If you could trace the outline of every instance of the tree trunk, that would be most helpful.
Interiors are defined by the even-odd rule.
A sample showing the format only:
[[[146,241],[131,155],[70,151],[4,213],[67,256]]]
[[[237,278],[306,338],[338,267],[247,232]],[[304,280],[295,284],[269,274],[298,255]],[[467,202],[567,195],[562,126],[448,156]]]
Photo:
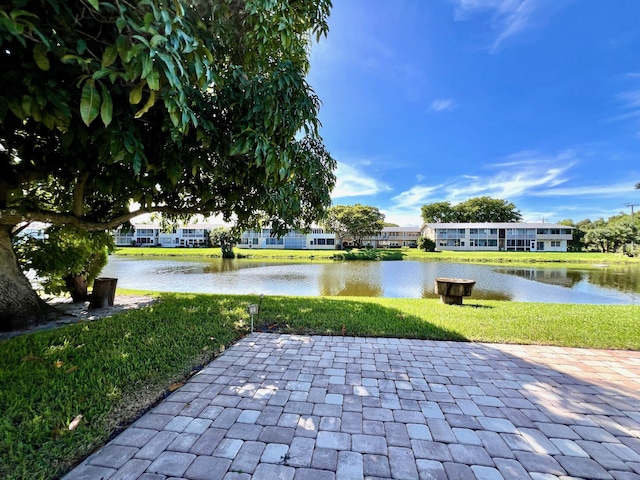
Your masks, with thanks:
[[[69,275],[64,278],[65,284],[67,289],[71,296],[74,303],[84,302],[88,300],[88,291],[87,279],[86,275],[82,274],[83,275]]]
[[[58,316],[54,308],[45,303],[32,288],[28,280],[20,269],[15,254],[10,234],[10,228],[3,225],[0,229],[0,331],[9,331],[29,328],[52,319]]]

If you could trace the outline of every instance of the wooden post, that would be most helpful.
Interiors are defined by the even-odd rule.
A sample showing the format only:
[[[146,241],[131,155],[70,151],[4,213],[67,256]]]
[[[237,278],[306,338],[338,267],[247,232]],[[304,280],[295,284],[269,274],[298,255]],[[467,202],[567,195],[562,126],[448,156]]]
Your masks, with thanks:
[[[114,305],[115,292],[117,283],[117,278],[111,278],[102,277],[94,279],[94,282],[89,309],[98,308],[102,308]]]
[[[462,305],[462,297],[471,295],[473,287],[477,283],[473,280],[464,279],[444,278],[435,278],[435,293],[440,295],[441,302],[445,304],[456,305]]]

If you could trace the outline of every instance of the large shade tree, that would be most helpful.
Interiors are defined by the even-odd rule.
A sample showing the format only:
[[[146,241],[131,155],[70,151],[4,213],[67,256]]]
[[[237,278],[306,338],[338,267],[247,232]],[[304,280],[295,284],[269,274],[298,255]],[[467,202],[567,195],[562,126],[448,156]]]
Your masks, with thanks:
[[[242,226],[262,219],[278,230],[310,225],[330,203],[335,163],[326,150],[318,133],[319,101],[305,79],[310,42],[326,33],[331,0],[143,0],[132,2],[113,0],[15,0],[3,3],[0,12],[0,324],[0,330],[19,328],[46,320],[50,310],[34,292],[18,266],[11,239],[24,222],[39,221],[97,232],[113,228],[144,212],[161,212],[165,214],[220,214]]]
[[[513,203],[502,199],[496,199],[486,196],[474,197],[453,206],[449,201],[437,202],[422,206],[422,216],[425,223],[477,223],[496,222],[501,223],[522,221],[521,213]]]
[[[324,223],[325,227],[338,235],[341,244],[347,236],[352,239],[355,246],[361,247],[364,238],[379,235],[384,227],[384,215],[376,207],[357,204],[355,205],[339,205],[331,207],[328,211]]]

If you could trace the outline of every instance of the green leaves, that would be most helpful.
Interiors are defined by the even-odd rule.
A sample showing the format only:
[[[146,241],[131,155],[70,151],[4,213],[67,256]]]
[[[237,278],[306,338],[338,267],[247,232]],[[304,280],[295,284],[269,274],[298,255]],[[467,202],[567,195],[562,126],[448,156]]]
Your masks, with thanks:
[[[94,79],[90,78],[85,83],[82,90],[82,94],[80,106],[80,111],[82,120],[88,127],[93,120],[97,117],[100,112],[101,98],[97,89],[96,88]]]
[[[34,46],[33,52],[33,56],[34,60],[39,68],[44,71],[48,71],[50,67],[50,63],[47,54],[47,49],[45,45],[39,43]]]
[[[130,91],[129,96],[129,101],[132,105],[136,105],[140,103],[142,99],[142,91],[146,83],[145,81],[142,81],[138,83],[134,89]]]
[[[144,206],[163,205],[178,209],[234,214],[246,219],[261,217],[285,226],[314,221],[330,203],[334,164],[319,138],[317,128],[318,100],[306,81],[308,32],[324,28],[326,0],[250,0],[240,10],[241,1],[189,2],[182,0],[99,1],[63,2],[56,0],[36,3],[13,0],[21,8],[0,12],[0,28],[3,47],[16,52],[6,70],[14,73],[0,78],[8,107],[0,114],[22,129],[10,137],[16,151],[26,152],[20,166],[26,178],[51,180],[52,190],[31,197],[29,204],[56,212],[68,212],[68,180],[81,171],[90,171],[82,221],[106,222],[127,212],[128,200],[137,197]],[[298,140],[301,131],[310,134],[306,144]],[[19,192],[28,190],[18,183],[11,188]],[[43,139],[41,125],[47,126],[48,137]],[[13,205],[21,206],[21,197]]]
[[[105,126],[109,126],[112,120],[113,111],[113,107],[112,98],[110,93],[108,89],[102,84],[100,84],[102,95],[102,102],[100,112],[101,119]]]
[[[111,66],[115,61],[117,59],[118,53],[116,46],[112,45],[108,45],[105,49],[102,56],[102,66],[107,67]]]

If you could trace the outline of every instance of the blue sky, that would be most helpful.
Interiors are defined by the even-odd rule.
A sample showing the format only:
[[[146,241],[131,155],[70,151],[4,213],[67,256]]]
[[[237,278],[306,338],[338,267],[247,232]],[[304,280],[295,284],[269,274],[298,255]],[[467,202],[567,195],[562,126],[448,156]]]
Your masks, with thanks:
[[[592,220],[631,211],[624,203],[640,203],[640,191],[633,188],[640,180],[640,0],[334,0],[328,36],[312,46],[309,82],[321,100],[322,137],[338,165],[333,204],[364,204],[379,207],[389,221],[405,226],[421,224],[420,206],[445,199],[454,203],[485,195],[514,202],[526,221]]]

